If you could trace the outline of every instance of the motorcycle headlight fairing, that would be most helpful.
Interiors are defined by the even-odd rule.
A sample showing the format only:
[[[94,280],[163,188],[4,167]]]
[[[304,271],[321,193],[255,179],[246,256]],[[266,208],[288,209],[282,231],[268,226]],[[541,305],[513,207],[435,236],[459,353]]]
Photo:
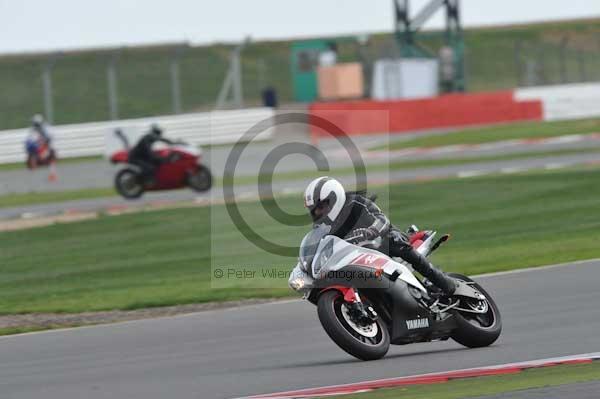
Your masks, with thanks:
[[[289,282],[290,287],[294,290],[297,291],[302,289],[305,285],[305,281],[301,278],[296,278]]]
[[[320,251],[317,257],[313,262],[313,277],[318,279],[318,275],[325,264],[326,264],[333,254],[334,239],[329,239]]]

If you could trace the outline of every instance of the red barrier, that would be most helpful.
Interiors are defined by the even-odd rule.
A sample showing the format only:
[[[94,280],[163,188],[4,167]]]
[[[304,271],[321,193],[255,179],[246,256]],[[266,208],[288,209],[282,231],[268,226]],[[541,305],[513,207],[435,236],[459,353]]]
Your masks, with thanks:
[[[441,128],[491,124],[504,122],[530,120],[542,120],[542,104],[540,100],[526,101],[515,101],[512,90],[499,92],[464,94],[449,94],[433,98],[390,101],[358,101],[314,103],[309,106],[310,116],[320,116],[334,123],[349,135],[381,133],[399,133]],[[329,136],[330,134],[312,125],[311,134],[318,136]],[[387,119],[384,113],[380,111],[387,111]]]

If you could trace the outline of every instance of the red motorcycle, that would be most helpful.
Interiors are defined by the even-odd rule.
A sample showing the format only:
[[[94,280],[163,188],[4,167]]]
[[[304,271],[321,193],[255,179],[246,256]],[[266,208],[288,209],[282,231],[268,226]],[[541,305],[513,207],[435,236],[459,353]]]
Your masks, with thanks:
[[[125,143],[125,149],[114,153],[109,160],[114,164],[125,164],[126,166],[117,173],[114,182],[117,192],[126,199],[136,199],[141,197],[145,191],[152,191],[178,189],[185,187],[189,187],[195,191],[202,192],[209,190],[212,185],[212,175],[210,169],[201,163],[203,153],[198,148],[183,142],[179,142],[168,148],[156,150],[154,153],[166,161],[158,166],[153,178],[144,178],[140,167],[129,162],[129,147],[127,138],[118,130],[116,134]]]
[[[56,161],[56,153],[54,149],[48,144],[39,140],[34,143],[27,143],[28,155],[27,153],[26,165],[29,169],[33,170],[37,168],[37,167],[48,166],[52,164]]]

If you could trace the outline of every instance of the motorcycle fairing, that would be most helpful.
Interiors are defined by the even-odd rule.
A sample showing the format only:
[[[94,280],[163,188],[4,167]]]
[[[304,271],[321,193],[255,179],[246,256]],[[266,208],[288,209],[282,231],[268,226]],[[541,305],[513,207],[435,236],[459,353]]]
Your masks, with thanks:
[[[416,300],[428,292],[408,267],[375,250],[353,245],[335,236],[326,236],[320,243],[313,261],[313,266],[319,262],[325,248],[333,241],[333,253],[318,270],[313,267],[313,272],[317,272],[314,282],[315,286],[320,285],[319,276],[327,276],[330,271],[365,269],[365,268],[383,272],[388,278],[396,274],[398,278],[394,281],[386,279],[386,283],[380,285],[380,289],[374,287],[361,290],[368,297],[383,296],[378,302],[387,304],[387,311],[391,317],[390,333],[392,344],[406,344],[414,342],[448,338],[450,332],[455,326],[454,318],[450,315],[444,315],[438,318],[430,312]],[[433,236],[423,242],[421,251],[427,253],[433,242]],[[427,322],[416,322],[426,318]],[[351,281],[346,284],[351,286]],[[347,286],[342,283],[342,287]],[[415,326],[419,328],[410,328]]]
[[[327,272],[335,272],[349,266],[363,267],[370,267],[369,263],[375,266],[371,268],[380,269],[389,277],[393,275],[397,271],[399,279],[425,293],[427,292],[421,283],[414,275],[408,267],[393,260],[379,251],[353,245],[335,236],[325,236],[319,245],[313,263],[313,276],[327,275]],[[315,270],[315,265],[318,265],[324,248],[328,245],[330,241],[333,241],[333,255],[321,266],[319,270]]]
[[[450,333],[456,326],[455,320],[453,316],[449,314],[434,315],[417,300],[420,294],[416,289],[411,287],[405,282],[398,279],[396,282],[383,292],[383,296],[377,302],[385,304],[388,306],[389,319],[385,321],[389,324],[391,344],[408,344],[416,342],[424,342],[439,339],[447,339]],[[380,293],[374,292],[370,292],[367,294],[380,295]],[[428,319],[426,323],[421,323],[424,319]]]

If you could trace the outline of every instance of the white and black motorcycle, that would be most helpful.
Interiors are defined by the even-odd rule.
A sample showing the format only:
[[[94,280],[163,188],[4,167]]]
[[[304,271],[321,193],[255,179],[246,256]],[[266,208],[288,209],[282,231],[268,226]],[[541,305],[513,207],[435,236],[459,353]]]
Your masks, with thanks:
[[[381,358],[387,353],[390,344],[398,345],[452,339],[463,345],[471,348],[488,346],[495,342],[501,333],[502,326],[500,312],[490,295],[478,283],[463,275],[448,274],[457,280],[457,290],[450,298],[444,295],[426,280],[421,281],[414,275],[410,266],[400,260],[393,259],[377,251],[353,245],[337,237],[329,235],[329,226],[321,225],[316,227],[305,236],[301,244],[299,262],[290,275],[289,285],[295,290],[303,293],[305,298],[317,306],[319,319],[326,332],[337,345],[352,356],[362,360],[372,360]],[[434,242],[436,233],[431,231],[418,231],[413,225],[411,233],[411,243],[416,250],[425,256],[429,255],[448,239],[447,234]]]

